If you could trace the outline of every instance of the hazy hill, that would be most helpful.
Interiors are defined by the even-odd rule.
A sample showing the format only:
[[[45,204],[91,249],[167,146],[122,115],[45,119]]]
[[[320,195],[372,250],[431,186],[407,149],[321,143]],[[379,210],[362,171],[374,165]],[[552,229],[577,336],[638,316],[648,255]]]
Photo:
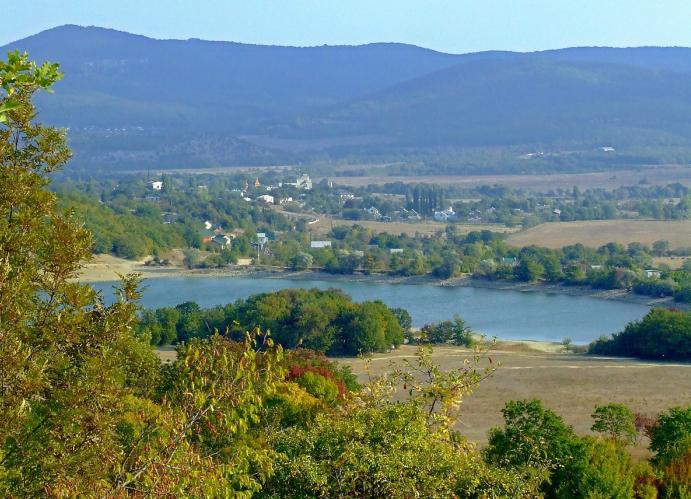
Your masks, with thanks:
[[[436,157],[441,150],[453,161],[467,149],[482,148],[502,152],[512,162],[518,153],[536,151],[587,150],[600,145],[616,146],[620,161],[647,162],[690,159],[691,87],[691,48],[576,48],[532,53],[494,52],[452,55],[403,44],[382,43],[359,46],[283,47],[194,40],[157,40],[104,28],[64,26],[43,32],[0,48],[2,52],[15,48],[28,51],[34,59],[59,61],[67,75],[53,94],[39,101],[42,119],[70,128],[76,165],[93,169],[283,163],[350,156],[363,160],[415,153],[417,158]]]
[[[332,108],[323,114],[300,120],[300,125],[293,128],[295,136],[309,137],[326,133],[339,137],[358,135],[378,136],[389,145],[426,146],[442,145],[471,146],[509,146],[520,145],[548,147],[566,146],[587,147],[615,144],[621,146],[691,144],[691,74],[652,70],[631,66],[525,57],[506,60],[484,60],[464,63],[393,86],[369,96]]]

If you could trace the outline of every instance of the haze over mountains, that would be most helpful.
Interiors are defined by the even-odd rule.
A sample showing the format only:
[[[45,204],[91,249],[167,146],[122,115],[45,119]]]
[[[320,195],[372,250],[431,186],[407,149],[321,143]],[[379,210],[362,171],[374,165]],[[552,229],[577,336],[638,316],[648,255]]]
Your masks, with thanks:
[[[379,161],[412,158],[449,171],[495,169],[518,171],[691,161],[691,48],[576,48],[532,53],[494,52],[454,55],[402,44],[382,43],[359,46],[281,47],[195,40],[158,40],[102,28],[63,26],[11,43],[0,50],[27,50],[33,59],[59,61],[67,77],[56,86],[56,94],[40,99],[41,118],[48,122],[69,127],[77,167],[95,170],[275,164],[329,160]]]

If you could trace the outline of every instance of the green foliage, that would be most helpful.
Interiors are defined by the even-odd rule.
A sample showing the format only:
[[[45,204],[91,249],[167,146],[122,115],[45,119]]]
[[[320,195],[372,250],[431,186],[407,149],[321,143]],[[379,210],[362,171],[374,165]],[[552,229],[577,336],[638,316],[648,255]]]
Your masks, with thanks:
[[[337,385],[332,381],[321,375],[308,370],[301,376],[296,379],[297,384],[302,387],[313,396],[328,403],[334,403],[339,395],[339,391]]]
[[[673,408],[659,415],[657,423],[653,425],[649,432],[650,438],[650,448],[655,454],[655,461],[659,463],[664,463],[676,458],[680,458],[691,452],[691,405],[684,407],[679,407]]]
[[[592,431],[604,434],[612,440],[626,444],[632,444],[636,441],[637,432],[635,424],[635,415],[626,405],[617,403],[611,403],[607,405],[597,407],[592,415],[594,422],[591,428]]]
[[[528,401],[514,401],[507,403],[503,411],[505,422],[504,429],[495,428],[490,433],[489,444],[485,452],[489,462],[510,468],[527,469],[526,473],[541,476],[543,480],[541,489],[547,497],[569,498],[574,497],[608,497],[625,498],[632,497],[635,477],[630,457],[622,446],[615,441],[579,437],[554,412],[543,408],[538,400]]]
[[[383,407],[363,408],[336,420],[327,415],[320,415],[309,429],[292,429],[276,436],[275,447],[281,455],[274,474],[267,485],[264,494],[270,497],[408,497],[412,495],[424,497],[481,497],[485,495],[495,497],[529,497],[527,487],[517,477],[491,470],[467,444],[456,444],[430,432],[423,413],[413,404],[390,404]]]
[[[194,337],[208,337],[216,331],[240,338],[245,331],[260,327],[270,330],[275,341],[287,348],[302,347],[322,352],[340,355],[354,355],[359,353],[387,350],[403,343],[403,331],[396,316],[389,307],[379,301],[355,303],[346,295],[337,290],[322,290],[287,289],[276,292],[254,295],[230,305],[203,310],[195,303],[190,302],[178,305],[175,309],[165,308],[143,313],[137,329],[139,334],[148,336],[153,344],[165,344],[184,341]]]
[[[461,398],[472,390],[483,377],[474,368],[477,362],[468,369],[443,373],[432,363],[427,350],[420,350],[417,361],[409,363],[408,367],[375,380],[362,392],[362,399],[339,417],[321,413],[308,428],[296,427],[274,435],[272,443],[280,455],[275,471],[262,494],[269,497],[341,497],[346,496],[381,497],[535,497],[535,483],[522,478],[515,472],[487,466],[474,448],[449,430],[456,420]],[[410,399],[404,403],[396,403],[390,398],[402,380],[410,386]],[[424,372],[426,376],[421,380],[417,375]]]
[[[85,221],[85,226],[93,236],[93,243],[92,250],[96,253],[107,253],[124,258],[133,259],[170,249],[182,247],[186,244],[183,235],[181,226],[177,224],[164,224],[160,214],[148,210],[154,209],[148,204],[141,204],[134,213],[126,212],[118,212],[107,206],[100,204],[94,199],[76,192],[66,192],[60,189],[59,194],[60,206],[74,211],[79,218]]]
[[[299,252],[292,258],[291,265],[294,270],[303,270],[311,268],[312,264],[313,264],[314,258],[308,253],[303,252]]]
[[[420,340],[427,343],[436,344],[452,343],[457,346],[464,346],[468,347],[473,346],[475,342],[470,328],[460,316],[455,315],[453,321],[444,321],[437,323],[427,324],[422,327],[420,332],[421,336]]]
[[[591,344],[589,348],[589,353],[605,355],[616,355],[665,360],[691,360],[691,312],[657,308],[650,311],[643,319],[629,323],[622,332],[615,334],[610,338],[602,338]]]
[[[557,497],[608,498],[625,499],[634,497],[634,485],[636,477],[635,471],[628,453],[624,447],[612,441],[589,437],[582,438],[583,446],[583,452],[582,461],[574,467],[570,488],[561,487],[557,488]]]

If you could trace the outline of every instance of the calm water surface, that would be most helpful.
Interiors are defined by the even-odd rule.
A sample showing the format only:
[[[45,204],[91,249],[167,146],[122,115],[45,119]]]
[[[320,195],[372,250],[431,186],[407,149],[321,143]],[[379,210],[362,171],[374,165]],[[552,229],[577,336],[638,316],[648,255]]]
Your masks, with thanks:
[[[289,288],[339,288],[358,301],[380,299],[390,306],[405,308],[411,313],[414,325],[418,327],[430,322],[450,319],[456,314],[461,315],[474,330],[503,339],[522,339],[558,341],[568,337],[577,343],[587,343],[604,334],[608,335],[621,330],[627,322],[641,318],[647,313],[648,307],[642,305],[584,297],[555,294],[461,287],[445,287],[422,284],[413,285],[380,283],[312,280],[302,281],[285,279],[234,277],[165,277],[145,280],[142,305],[149,308],[172,306],[185,301],[194,301],[205,307],[229,303],[253,294]],[[102,290],[106,299],[112,299],[112,283],[95,283],[94,288]]]

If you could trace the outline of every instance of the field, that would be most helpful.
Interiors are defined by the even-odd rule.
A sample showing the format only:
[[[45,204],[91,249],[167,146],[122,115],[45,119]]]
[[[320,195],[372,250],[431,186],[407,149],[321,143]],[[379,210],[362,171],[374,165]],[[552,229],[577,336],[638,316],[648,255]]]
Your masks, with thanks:
[[[651,415],[672,406],[691,403],[691,364],[665,364],[624,359],[596,358],[572,354],[548,353],[529,349],[521,344],[501,346],[491,354],[493,361],[501,364],[499,370],[476,389],[475,393],[464,399],[461,420],[456,428],[470,440],[482,444],[486,443],[489,428],[502,424],[501,410],[507,400],[540,398],[545,406],[557,412],[581,434],[587,433],[592,423],[590,416],[595,406],[615,402],[626,403],[632,410]],[[400,363],[406,358],[414,360],[415,347],[404,346],[394,353],[373,355],[369,371],[376,375],[391,368],[391,362]],[[453,347],[435,348],[434,359],[444,369],[461,368],[470,351]],[[366,380],[364,359],[344,359],[339,361],[352,367],[362,381]],[[645,452],[642,447],[635,451],[639,455]]]
[[[436,176],[431,175],[413,176],[391,176],[383,175],[361,176],[346,176],[328,177],[337,185],[362,187],[372,184],[381,184],[398,182],[409,183],[425,183],[447,185],[454,185],[471,188],[483,185],[491,185],[498,184],[516,188],[520,188],[543,192],[559,188],[571,190],[575,185],[582,189],[595,188],[611,189],[622,186],[630,186],[642,183],[653,185],[664,185],[677,182],[687,185],[691,185],[691,168],[684,166],[659,166],[638,169],[566,174],[498,175]]]
[[[444,231],[446,227],[444,223],[432,221],[408,222],[384,222],[360,220],[356,221],[336,218],[320,218],[319,221],[309,226],[314,233],[320,235],[326,235],[333,227],[341,225],[358,225],[375,230],[377,232],[386,232],[397,235],[403,233],[409,235],[414,235],[418,233],[425,235],[432,235],[440,231]],[[472,231],[489,230],[497,232],[511,232],[514,230],[498,224],[455,224],[456,228],[459,233],[467,233]]]
[[[555,222],[542,224],[527,230],[511,234],[508,238],[508,244],[519,246],[537,245],[552,248],[560,248],[564,246],[579,243],[592,247],[598,247],[609,242],[615,242],[626,244],[632,242],[639,242],[649,245],[658,240],[668,240],[672,249],[691,247],[691,221],[613,220],[597,221]]]

